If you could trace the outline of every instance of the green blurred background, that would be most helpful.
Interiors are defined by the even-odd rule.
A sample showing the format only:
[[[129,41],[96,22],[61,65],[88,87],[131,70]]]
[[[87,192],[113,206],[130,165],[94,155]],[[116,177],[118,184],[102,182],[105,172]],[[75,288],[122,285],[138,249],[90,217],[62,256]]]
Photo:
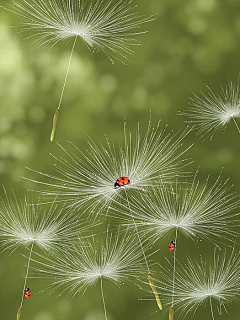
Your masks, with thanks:
[[[172,129],[177,130],[184,126],[184,118],[176,115],[176,110],[186,110],[191,90],[198,93],[208,84],[214,91],[219,91],[219,85],[227,83],[228,77],[236,82],[240,69],[240,2],[236,0],[187,0],[183,1],[163,0],[138,0],[138,12],[149,15],[157,13],[157,19],[144,27],[150,32],[140,36],[141,46],[135,47],[135,54],[127,66],[117,62],[113,67],[107,57],[101,54],[91,55],[82,42],[78,41],[74,54],[57,130],[56,141],[67,147],[68,139],[80,148],[85,148],[87,136],[100,141],[104,141],[104,132],[113,142],[122,141],[123,123],[126,117],[129,130],[135,130],[138,121],[146,128],[150,109],[153,119],[160,119]],[[65,74],[71,48],[71,43],[59,44],[51,50],[45,46],[39,48],[30,40],[24,40],[25,35],[18,32],[19,28],[8,28],[19,25],[18,19],[10,13],[0,9],[0,181],[8,190],[12,187],[20,198],[28,188],[38,190],[39,186],[22,179],[30,175],[26,167],[50,173],[52,172],[50,152],[58,155],[60,151],[56,143],[49,142],[53,113],[57,105]],[[191,168],[193,170],[200,166],[202,178],[210,173],[214,179],[224,166],[223,178],[230,177],[235,186],[236,191],[240,192],[239,178],[240,137],[233,123],[230,123],[225,132],[219,131],[212,141],[200,141],[192,132],[186,139],[186,145],[196,143],[188,153],[195,161]],[[57,294],[39,293],[25,303],[22,320],[104,320],[99,285],[88,291],[84,297],[78,296],[72,300],[62,296],[57,299]],[[139,299],[149,297],[146,293],[131,285],[126,285],[120,288],[106,282],[105,289],[109,320],[123,319],[127,320],[136,319],[168,319],[168,313],[163,314],[158,312],[154,301],[140,301]],[[14,319],[19,302],[19,296],[21,292],[26,261],[17,250],[11,256],[8,251],[0,255],[0,319]],[[198,257],[200,253],[208,258],[212,256],[214,246],[208,243],[194,244],[188,239],[180,237],[182,244],[178,251],[178,259],[183,261],[186,253]],[[220,319],[240,319],[236,301],[228,307],[229,315],[223,314]],[[209,305],[195,313],[195,319],[211,319]],[[169,255],[166,242],[159,241],[160,251],[157,257],[160,261],[164,255]],[[30,280],[29,286],[36,287],[43,288],[38,280]],[[8,1],[0,1],[4,5]],[[186,319],[192,319],[192,314]]]

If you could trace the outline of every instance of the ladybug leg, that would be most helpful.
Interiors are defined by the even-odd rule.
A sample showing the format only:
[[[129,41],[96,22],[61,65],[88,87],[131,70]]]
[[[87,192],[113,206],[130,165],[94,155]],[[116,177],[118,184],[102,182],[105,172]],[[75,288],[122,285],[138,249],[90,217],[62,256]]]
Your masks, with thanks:
[[[118,189],[120,187],[117,181],[116,181],[114,185],[114,188]]]

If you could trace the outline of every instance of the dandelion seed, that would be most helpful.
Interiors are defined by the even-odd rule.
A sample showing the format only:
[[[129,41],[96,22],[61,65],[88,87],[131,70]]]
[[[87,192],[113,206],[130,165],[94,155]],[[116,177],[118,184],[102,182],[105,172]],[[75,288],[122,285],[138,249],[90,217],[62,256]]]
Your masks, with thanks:
[[[77,207],[81,206],[85,204],[89,208],[100,211],[109,208],[112,202],[116,201],[120,195],[125,195],[126,191],[130,196],[132,190],[144,190],[154,183],[159,182],[159,178],[163,181],[172,181],[177,176],[185,176],[184,168],[190,163],[182,157],[188,149],[183,147],[183,140],[190,131],[187,129],[181,133],[179,132],[175,134],[166,132],[166,128],[161,129],[159,121],[155,127],[150,120],[145,135],[141,136],[139,125],[134,139],[130,133],[124,127],[124,146],[113,146],[106,137],[106,146],[89,141],[89,148],[84,153],[72,144],[74,153],[61,148],[64,152],[64,157],[53,157],[56,162],[54,166],[57,172],[55,176],[32,170],[41,176],[47,178],[47,181],[30,180],[44,185],[50,189],[43,192],[45,196],[54,197],[58,195],[59,201],[66,201],[71,205]],[[118,188],[114,188],[114,182],[120,177],[129,177],[130,183]]]
[[[107,319],[107,315],[103,287],[103,280],[109,280],[117,285],[129,281],[138,281],[138,277],[142,275],[143,269],[143,260],[141,251],[136,244],[135,239],[128,235],[121,238],[118,233],[115,237],[111,234],[107,233],[106,241],[102,243],[89,238],[84,245],[77,243],[70,248],[56,255],[52,259],[46,258],[42,261],[33,260],[39,265],[35,268],[36,277],[48,280],[54,289],[61,289],[63,292],[68,291],[69,296],[74,296],[80,292],[84,293],[88,287],[92,286],[100,281],[101,292],[105,315],[105,319]]]
[[[208,136],[212,137],[218,129],[225,129],[228,123],[232,120],[236,126],[239,133],[240,133],[240,130],[236,120],[240,118],[240,101],[239,82],[239,78],[236,85],[229,80],[228,86],[224,89],[221,85],[221,90],[219,94],[214,93],[209,87],[207,87],[208,91],[206,94],[202,92],[202,96],[197,96],[195,93],[193,98],[191,98],[189,110],[185,112],[179,112],[180,116],[181,115],[187,116],[190,120],[186,122],[192,123],[196,129],[198,134],[203,138]]]
[[[58,250],[59,246],[70,243],[79,236],[79,234],[82,230],[82,234],[88,230],[88,225],[87,227],[80,223],[78,218],[69,209],[65,210],[63,206],[60,210],[53,202],[50,208],[41,208],[41,206],[35,206],[30,204],[28,197],[25,197],[22,202],[18,202],[13,192],[14,199],[10,199],[5,191],[5,198],[7,199],[0,198],[0,247],[3,250],[9,249],[14,252],[18,247],[30,248],[27,264],[26,273],[24,280],[21,302],[17,314],[17,319],[21,319],[22,308],[28,276],[31,258],[34,246],[37,246],[45,252],[54,252]]]
[[[80,232],[87,232],[88,227],[79,221],[79,218],[68,209],[65,209],[63,205],[60,209],[54,202],[50,207],[43,207],[39,205],[31,205],[27,196],[22,202],[17,200],[14,194],[14,199],[9,199],[6,193],[6,202],[2,197],[0,200],[0,247],[4,250],[9,249],[13,251],[20,247],[24,248],[29,247],[33,244],[37,246],[44,251],[56,251],[61,243],[70,243],[73,239],[77,238]]]
[[[176,309],[180,312],[180,317],[185,316],[192,312],[196,312],[200,306],[208,303],[210,308],[212,319],[214,320],[214,303],[216,303],[218,311],[221,315],[222,310],[231,302],[238,299],[240,294],[240,259],[239,252],[232,251],[230,255],[225,251],[221,254],[215,250],[213,258],[213,261],[207,263],[202,260],[198,261],[188,258],[184,264],[179,264],[179,267],[176,273],[175,290],[174,296]],[[169,299],[170,301],[172,293],[172,284],[164,269],[162,273],[163,279],[161,279],[161,285],[157,289],[164,293],[164,296],[170,305]]]
[[[132,45],[138,44],[134,37],[145,32],[139,30],[140,26],[145,23],[154,20],[153,16],[148,17],[142,16],[134,11],[136,6],[132,6],[132,1],[127,1],[121,0],[115,3],[111,0],[102,1],[70,0],[66,1],[62,0],[23,0],[22,4],[13,0],[13,6],[9,8],[4,8],[20,17],[23,21],[22,31],[33,31],[38,39],[37,44],[51,43],[54,47],[59,41],[69,40],[74,38],[74,41],[59,103],[58,110],[60,108],[70,68],[71,62],[77,39],[81,39],[87,46],[90,52],[99,51],[107,55],[112,62],[116,59],[125,62],[128,60],[127,56],[133,54]],[[53,134],[50,139],[54,138]]]
[[[192,238],[198,238],[218,242],[225,240],[233,240],[237,233],[234,231],[238,223],[240,200],[238,195],[233,190],[233,185],[229,184],[229,179],[223,181],[221,175],[211,184],[208,177],[202,184],[197,178],[197,172],[190,185],[186,184],[176,183],[176,185],[162,184],[159,187],[155,186],[139,196],[137,192],[132,193],[130,201],[130,205],[132,213],[129,215],[128,206],[124,206],[113,208],[115,217],[128,226],[131,225],[131,215],[133,215],[142,237],[155,242],[161,238],[176,232],[176,230],[181,233]],[[175,250],[177,246],[175,233]]]

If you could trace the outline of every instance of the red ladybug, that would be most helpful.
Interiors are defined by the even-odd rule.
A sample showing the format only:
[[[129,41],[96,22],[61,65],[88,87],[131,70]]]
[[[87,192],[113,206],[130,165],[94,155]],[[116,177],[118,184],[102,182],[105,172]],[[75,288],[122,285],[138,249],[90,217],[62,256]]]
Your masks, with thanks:
[[[119,188],[128,184],[130,184],[130,179],[127,177],[121,177],[117,179],[114,185],[115,188]]]
[[[24,299],[29,299],[31,296],[31,291],[27,286],[25,289],[24,295]]]
[[[168,246],[169,251],[174,252],[175,248],[175,241],[171,241],[169,245]]]

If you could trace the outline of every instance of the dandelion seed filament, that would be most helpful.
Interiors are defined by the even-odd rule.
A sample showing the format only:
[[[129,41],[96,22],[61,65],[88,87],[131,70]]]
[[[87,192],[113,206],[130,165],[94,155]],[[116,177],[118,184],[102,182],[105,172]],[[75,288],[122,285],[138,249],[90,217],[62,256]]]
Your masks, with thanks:
[[[113,64],[113,60],[116,56],[119,60],[128,61],[127,55],[134,54],[130,47],[137,43],[132,37],[145,32],[138,31],[139,25],[155,19],[152,17],[147,17],[141,16],[134,12],[135,7],[131,5],[131,1],[129,2],[121,0],[116,3],[110,0],[104,1],[70,0],[66,1],[50,0],[23,0],[23,2],[13,1],[13,6],[5,9],[14,13],[24,20],[23,27],[23,31],[35,31],[39,43],[52,43],[54,45],[61,41],[75,38],[71,53],[58,107],[60,109],[70,68],[72,57],[77,39],[80,38],[87,46],[90,51],[100,51],[108,56]],[[53,141],[57,123],[57,120],[51,133],[51,141]]]
[[[104,295],[103,289],[103,285],[102,276],[100,276],[100,282],[101,288],[101,292],[103,304],[105,317],[105,320],[107,320],[107,316],[106,305]]]
[[[212,299],[210,295],[210,305],[212,320],[216,319],[214,317],[214,315],[212,303]]]
[[[150,270],[148,263],[143,246],[138,230],[137,225],[132,214],[132,213],[128,197],[126,190],[125,191],[126,197],[128,205],[128,206],[131,216],[135,229],[138,239],[140,245],[144,258],[148,271],[148,275],[149,283],[154,295],[158,306],[161,311],[163,309],[162,304],[161,302],[158,294],[156,288],[154,281],[154,280],[151,275]]]
[[[69,73],[72,59],[73,54],[77,39],[77,37],[75,37],[74,43],[72,48],[68,64],[67,72],[66,73],[62,90],[60,98],[58,107],[55,111],[54,117],[53,120],[53,125],[51,134],[50,141],[53,142],[55,136],[56,128],[58,120],[60,109],[62,102],[63,97],[66,85]]]
[[[125,189],[125,193],[127,201],[128,206],[131,216],[135,229],[138,239],[143,255],[144,259],[145,260],[148,271],[149,275],[150,274],[150,270],[146,256],[143,246],[138,230],[136,223],[132,214],[132,213],[128,197],[126,190]]]
[[[234,117],[232,118],[237,129],[240,134],[240,130],[239,126],[236,121]]]
[[[72,58],[73,54],[77,39],[77,37],[75,37],[75,38],[71,52],[68,64],[67,71],[65,77],[63,86],[59,102],[58,109],[60,109],[64,93],[68,77],[70,69]]]
[[[34,241],[33,241],[31,246],[29,255],[27,265],[26,273],[24,283],[23,290],[22,299],[20,304],[20,308],[22,308],[24,297],[25,290],[28,277],[29,270],[31,258],[32,253],[34,244]]]
[[[174,305],[174,300],[175,288],[175,284],[176,268],[176,252],[177,246],[176,248],[177,242],[178,229],[176,227],[175,238],[175,246],[174,250],[173,265],[173,278],[172,293],[172,308]]]

